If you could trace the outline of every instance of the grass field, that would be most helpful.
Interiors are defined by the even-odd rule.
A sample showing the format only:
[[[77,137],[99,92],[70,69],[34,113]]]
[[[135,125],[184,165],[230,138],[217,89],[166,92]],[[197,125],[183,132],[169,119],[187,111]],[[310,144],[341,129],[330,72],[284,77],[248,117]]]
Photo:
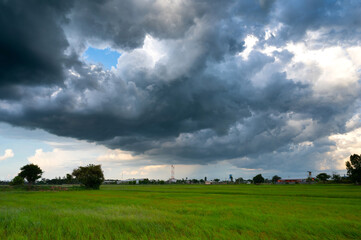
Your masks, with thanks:
[[[322,239],[361,239],[361,187],[349,185],[198,185],[126,186],[122,185],[114,186],[103,186],[97,191],[28,192],[24,191],[0,191],[0,239],[160,239]]]

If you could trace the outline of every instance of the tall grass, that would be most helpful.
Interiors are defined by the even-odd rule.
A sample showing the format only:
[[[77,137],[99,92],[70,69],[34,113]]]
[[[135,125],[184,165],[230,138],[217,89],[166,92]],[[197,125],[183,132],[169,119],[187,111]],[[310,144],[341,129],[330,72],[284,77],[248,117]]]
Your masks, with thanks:
[[[285,185],[281,186],[269,185],[209,185],[122,186],[102,186],[100,191],[33,192],[19,191],[0,191],[0,239],[303,239],[361,239],[361,190],[360,186],[344,185]]]

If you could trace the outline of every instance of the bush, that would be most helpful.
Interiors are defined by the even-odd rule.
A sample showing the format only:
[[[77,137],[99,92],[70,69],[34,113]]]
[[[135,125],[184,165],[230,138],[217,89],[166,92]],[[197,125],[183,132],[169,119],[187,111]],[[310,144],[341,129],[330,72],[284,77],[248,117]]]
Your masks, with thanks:
[[[277,175],[274,175],[272,178],[272,183],[277,183],[279,179],[280,180],[282,178]]]
[[[21,176],[18,176],[14,177],[10,183],[10,185],[15,186],[19,186],[24,185],[24,178],[21,177]]]
[[[95,165],[91,164],[85,167],[80,167],[76,169],[74,169],[72,175],[82,184],[87,188],[95,189],[99,189],[100,185],[103,183],[104,179],[103,170],[102,172],[101,165]]]
[[[19,174],[20,177],[27,180],[30,185],[34,184],[37,179],[41,178],[41,176],[43,172],[40,168],[39,166],[33,164],[29,164],[24,166],[20,169],[21,171]]]
[[[323,182],[324,184],[331,176],[326,173],[321,173],[316,176],[316,177],[318,180]]]
[[[264,183],[265,180],[261,174],[257,174],[259,175],[256,175],[253,179],[254,184],[257,184]]]
[[[342,179],[340,175],[335,173],[333,173],[332,178],[332,179],[334,182],[335,183],[341,183],[342,181]]]
[[[350,156],[350,161],[348,161],[346,162],[346,166],[347,172],[349,176],[351,181],[357,184],[361,184],[361,155],[354,154]]]

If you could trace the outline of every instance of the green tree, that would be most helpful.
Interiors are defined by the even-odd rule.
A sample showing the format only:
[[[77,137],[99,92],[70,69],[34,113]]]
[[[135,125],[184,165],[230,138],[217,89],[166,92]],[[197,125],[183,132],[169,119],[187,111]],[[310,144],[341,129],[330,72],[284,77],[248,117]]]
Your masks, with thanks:
[[[139,180],[139,184],[149,184],[150,182],[148,178],[146,178],[140,181]]]
[[[219,182],[221,180],[217,178],[213,180],[216,182]]]
[[[73,181],[73,176],[70,174],[66,174],[66,182],[67,184],[71,184]]]
[[[14,177],[10,183],[10,185],[15,186],[19,186],[24,184],[24,178],[22,178],[22,177],[18,175],[19,176]]]
[[[243,181],[245,180],[241,177],[239,178],[237,178],[235,182],[238,184],[245,182]]]
[[[29,184],[34,184],[37,179],[41,178],[41,176],[43,173],[43,172],[40,168],[40,167],[34,164],[29,164],[24,166],[20,169],[21,171],[18,175],[24,179],[26,179]]]
[[[332,179],[334,182],[335,183],[340,183],[342,180],[341,176],[339,174],[333,173],[332,178]]]
[[[264,183],[265,180],[261,174],[259,174],[254,177],[253,178],[253,183],[256,184]]]
[[[317,175],[316,178],[324,183],[328,180],[331,176],[326,173],[321,173]]]
[[[282,178],[277,175],[274,175],[272,178],[272,183],[274,183],[279,182],[277,181],[281,179]]]
[[[195,184],[199,183],[199,180],[195,179],[192,179],[191,182]]]
[[[350,161],[347,161],[346,164],[347,173],[351,180],[353,182],[357,184],[361,184],[361,155],[354,154],[350,156]]]
[[[82,166],[76,169],[74,169],[72,175],[82,184],[87,188],[98,189],[103,182],[104,180],[104,175],[100,165],[96,165],[90,164],[88,166],[82,167]]]

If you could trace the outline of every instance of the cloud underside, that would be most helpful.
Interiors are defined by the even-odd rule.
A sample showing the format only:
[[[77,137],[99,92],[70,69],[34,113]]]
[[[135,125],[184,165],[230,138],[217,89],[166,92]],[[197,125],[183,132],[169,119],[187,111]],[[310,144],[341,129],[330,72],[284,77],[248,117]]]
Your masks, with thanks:
[[[243,168],[312,169],[326,158],[336,142],[329,136],[348,133],[360,127],[360,82],[361,50],[359,46],[361,5],[357,2],[319,1],[173,1],[105,1],[50,1],[40,4],[35,1],[1,1],[0,6],[0,26],[3,31],[0,40],[0,86],[0,121],[27,128],[39,128],[60,136],[66,136],[98,143],[113,149],[119,149],[141,155],[160,163],[206,164],[226,159]],[[83,54],[89,46],[97,48],[110,48],[121,52],[117,65],[109,71],[85,61]]]

